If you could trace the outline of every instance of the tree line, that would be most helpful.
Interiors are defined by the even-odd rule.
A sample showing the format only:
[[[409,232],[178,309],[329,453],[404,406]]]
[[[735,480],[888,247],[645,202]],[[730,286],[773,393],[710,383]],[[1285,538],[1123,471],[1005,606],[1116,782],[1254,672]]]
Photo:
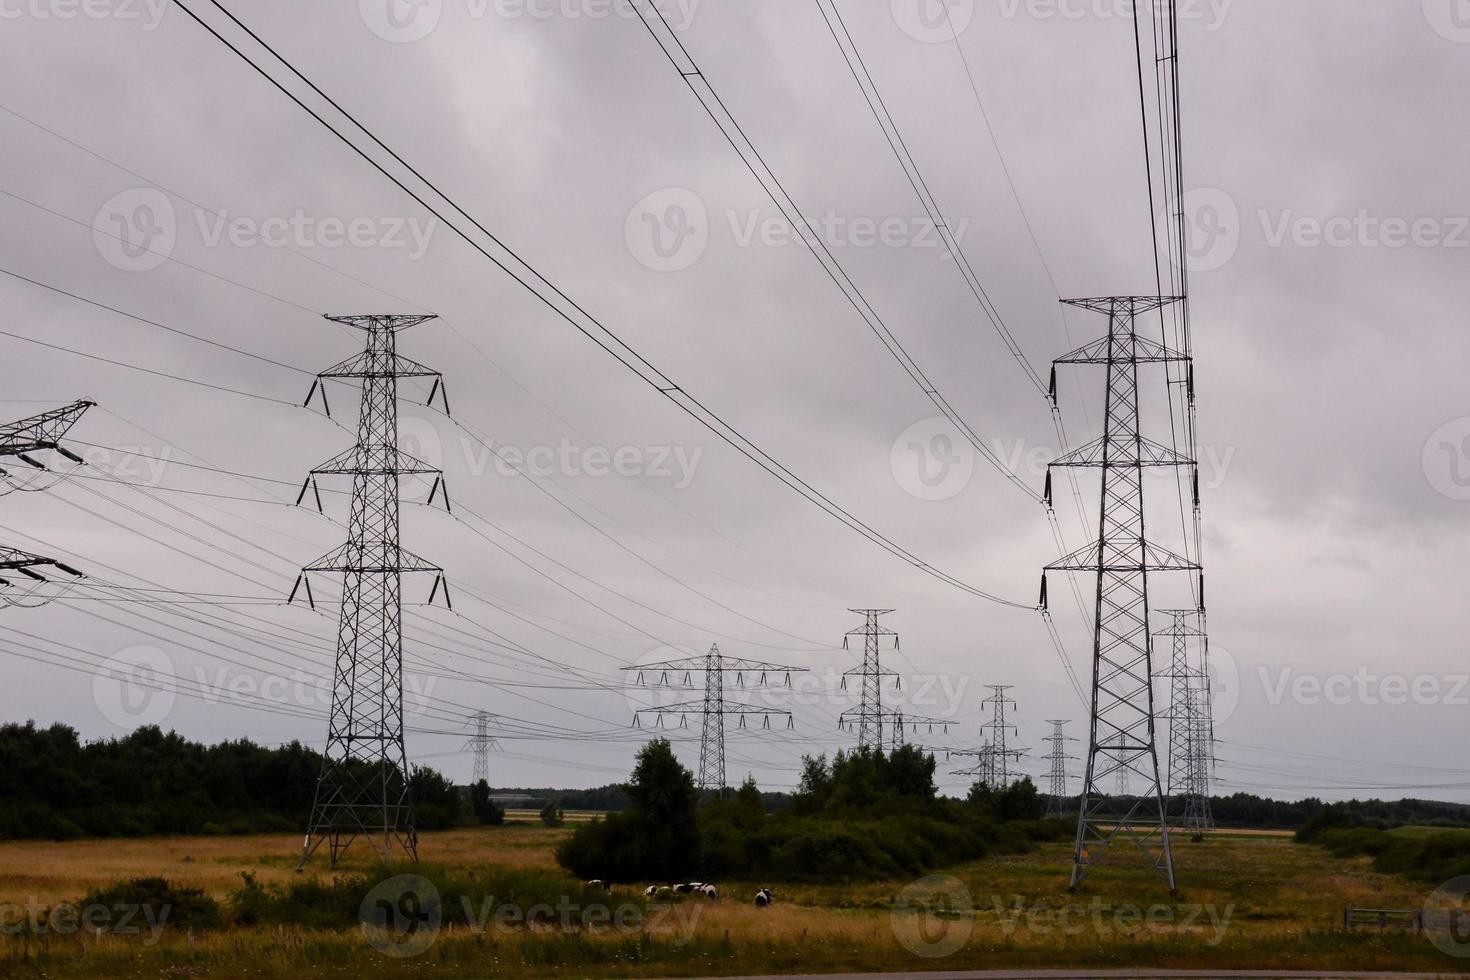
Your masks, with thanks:
[[[286,832],[302,830],[310,810],[322,764],[320,753],[297,742],[270,748],[242,739],[208,745],[150,726],[117,738],[84,742],[70,726],[29,723],[0,725],[0,837],[13,839]],[[708,848],[734,853],[729,841],[742,836],[740,812],[791,816],[791,826],[812,830],[813,822],[870,824],[875,820],[915,818],[961,824],[981,806],[1004,823],[1045,803],[1027,780],[1020,784],[1027,799],[989,794],[967,801],[943,801],[933,789],[933,758],[902,750],[869,758],[858,752],[805,761],[801,789],[793,794],[762,792],[752,784],[737,795],[744,812],[730,806],[711,808],[706,816]],[[504,822],[490,786],[460,787],[432,768],[414,767],[410,780],[419,830]],[[1421,800],[1355,801],[1333,805],[1363,825],[1378,828],[1398,826],[1470,827],[1470,806]],[[1212,800],[1217,823],[1228,827],[1294,829],[1303,827],[1329,805],[1318,799],[1285,802],[1239,793]],[[542,822],[558,823],[562,809],[628,813],[641,806],[633,784],[584,789],[501,789],[548,802]],[[820,847],[861,847],[829,840]],[[961,802],[972,804],[969,810],[953,808]]]

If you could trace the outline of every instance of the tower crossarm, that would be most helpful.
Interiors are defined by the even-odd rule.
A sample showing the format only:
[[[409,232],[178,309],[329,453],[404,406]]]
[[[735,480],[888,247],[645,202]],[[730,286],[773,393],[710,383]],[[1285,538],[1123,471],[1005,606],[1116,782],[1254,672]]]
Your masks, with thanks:
[[[46,567],[55,568],[75,578],[85,578],[83,573],[62,562],[10,548],[0,547],[0,586],[10,586],[5,573],[18,573],[24,577],[37,582],[49,581],[37,569]]]
[[[1147,438],[1120,440],[1104,437],[1064,455],[1049,465],[1054,468],[1080,468],[1101,467],[1107,465],[1157,467],[1193,467],[1197,461]]]
[[[1114,541],[1092,543],[1048,566],[1045,571],[1094,572],[1197,572],[1202,569],[1199,564],[1151,542],[1131,541],[1121,548]]]
[[[45,468],[43,464],[26,458],[27,454],[49,450],[54,451],[79,464],[84,460],[61,445],[60,441],[88,409],[96,405],[91,400],[80,400],[66,406],[0,426],[0,457],[10,456],[18,458],[37,468]]]
[[[947,734],[950,726],[955,723],[951,720],[911,714],[900,711],[884,710],[879,715],[885,723],[900,723],[906,726],[928,726],[931,730],[937,726],[942,728],[943,733]],[[851,708],[839,715],[839,726],[844,727],[858,721],[862,715],[861,708]]]
[[[683,675],[683,686],[691,686],[693,674],[709,669],[709,659],[705,654],[691,657],[637,665],[621,668],[622,672],[636,674],[636,684],[643,685],[649,675],[657,675],[659,686],[669,686],[669,675]],[[737,686],[744,686],[745,675],[757,675],[757,685],[766,685],[771,674],[783,675],[785,687],[791,687],[791,674],[809,672],[810,668],[737,658],[728,657],[721,655],[718,661],[720,670],[727,674],[734,674]]]
[[[393,446],[355,446],[311,470],[312,476],[333,475],[353,475],[360,474],[377,476],[400,475],[440,475],[440,470]]]

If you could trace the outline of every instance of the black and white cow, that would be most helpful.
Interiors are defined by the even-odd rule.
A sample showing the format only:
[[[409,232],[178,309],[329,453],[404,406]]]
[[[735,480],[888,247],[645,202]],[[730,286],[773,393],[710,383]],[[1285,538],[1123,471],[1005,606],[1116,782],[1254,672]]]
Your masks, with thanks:
[[[699,890],[703,897],[711,901],[717,900],[719,896],[716,886],[709,884],[703,884]]]
[[[611,889],[611,884],[605,880],[597,879],[584,882],[585,887],[590,890],[593,889],[600,890],[606,893],[610,893]]]
[[[773,894],[768,888],[763,888],[756,893],[754,902],[757,907],[764,908],[773,904],[774,898]]]

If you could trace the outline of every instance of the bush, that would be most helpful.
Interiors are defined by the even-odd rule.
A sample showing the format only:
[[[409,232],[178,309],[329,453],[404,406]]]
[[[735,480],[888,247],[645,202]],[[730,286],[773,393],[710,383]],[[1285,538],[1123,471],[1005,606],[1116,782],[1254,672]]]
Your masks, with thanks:
[[[357,873],[321,878],[294,879],[286,884],[261,884],[249,873],[242,874],[242,885],[229,898],[230,919],[240,926],[289,924],[305,928],[334,930],[359,926],[368,895],[381,883],[400,875],[420,876],[429,881],[437,892],[444,924],[468,925],[472,916],[486,916],[499,907],[512,906],[524,912],[536,906],[558,908],[569,902],[573,908],[589,909],[606,906],[607,896],[599,889],[591,889],[554,872],[503,868],[487,868],[470,871],[433,865],[408,865],[385,868],[373,875]]]
[[[186,928],[209,928],[221,924],[220,906],[201,889],[175,887],[162,877],[131,879],[88,894],[77,903],[82,909],[90,906],[103,907],[117,912],[122,909],[135,910],[129,926],[140,929],[151,923]],[[115,917],[114,925],[120,924]]]
[[[1431,834],[1399,834],[1367,826],[1343,826],[1330,824],[1311,829],[1308,842],[1319,844],[1338,858],[1372,856],[1374,869],[1383,873],[1397,874],[1423,882],[1442,882],[1470,873],[1470,834],[1463,832],[1443,832]]]
[[[505,810],[491,798],[490,788],[485,780],[481,780],[471,787],[471,807],[476,819],[483,825],[502,826],[505,822]]]
[[[691,818],[678,816],[695,798],[692,780],[664,743],[652,743],[641,757],[628,793],[634,802],[630,809],[581,826],[556,851],[560,864],[579,876],[621,882],[738,878],[769,882],[882,880],[981,858],[991,853],[1017,853],[1029,847],[1026,819],[1041,816],[1042,800],[1028,780],[974,805],[938,798],[933,781],[935,758],[907,746],[889,755],[869,750],[804,761],[802,787],[786,812],[767,816],[759,789],[749,779],[733,797],[711,797]],[[1049,839],[1056,834],[1052,822],[1033,825]]]

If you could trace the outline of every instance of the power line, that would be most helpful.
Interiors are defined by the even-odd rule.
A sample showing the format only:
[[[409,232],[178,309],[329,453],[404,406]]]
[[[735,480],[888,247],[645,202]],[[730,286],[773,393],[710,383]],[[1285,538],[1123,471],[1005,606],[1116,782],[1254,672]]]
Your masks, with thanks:
[[[652,38],[769,197],[794,229],[811,228],[801,209],[758,150],[663,15],[655,3],[635,0],[634,6]],[[821,237],[814,233],[801,236],[813,255],[881,343],[920,390],[966,438],[983,458],[1022,493],[1039,503],[1040,497],[998,457],[941,393],[881,317]],[[645,3],[669,39],[667,43],[644,10]]]
[[[352,150],[543,303],[654,390],[757,465],[846,526],[913,567],[973,596],[1014,608],[1033,609],[1034,605],[1008,600],[978,588],[927,563],[832,501],[760,448],[722,418],[652,365],[645,357],[601,323],[437,187],[216,0],[208,0],[219,11],[404,168],[503,251],[504,257],[495,255],[322,116],[200,16],[183,0],[177,5],[199,25]]]

